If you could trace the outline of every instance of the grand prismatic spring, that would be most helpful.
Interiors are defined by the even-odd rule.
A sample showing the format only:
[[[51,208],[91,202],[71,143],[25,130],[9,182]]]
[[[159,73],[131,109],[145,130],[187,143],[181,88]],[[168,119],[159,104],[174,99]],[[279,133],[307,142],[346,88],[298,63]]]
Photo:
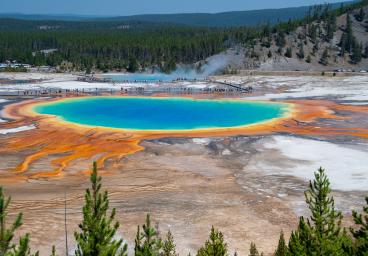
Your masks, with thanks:
[[[287,109],[291,104],[268,102],[263,102],[227,100],[199,100],[184,98],[110,97],[90,97],[88,98],[79,98],[69,99],[43,104],[38,104],[33,107],[33,111],[37,113],[57,116],[59,120],[66,121],[83,125],[135,130],[177,130],[229,128],[248,125],[267,121],[276,118],[285,116],[290,111]]]

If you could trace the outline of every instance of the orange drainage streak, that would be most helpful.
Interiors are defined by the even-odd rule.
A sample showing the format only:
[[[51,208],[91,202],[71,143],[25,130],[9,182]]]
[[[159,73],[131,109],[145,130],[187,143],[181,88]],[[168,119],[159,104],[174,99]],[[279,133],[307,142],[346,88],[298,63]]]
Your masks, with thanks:
[[[97,161],[99,167],[108,159],[116,159],[114,166],[116,168],[123,156],[145,149],[137,144],[142,140],[166,137],[198,137],[221,136],[251,135],[272,134],[280,132],[317,135],[348,135],[368,138],[368,129],[356,127],[351,129],[330,127],[326,128],[313,126],[308,124],[317,118],[344,119],[346,118],[336,115],[332,109],[341,109],[349,111],[367,112],[367,109],[362,107],[340,106],[328,101],[284,101],[293,104],[293,112],[289,117],[274,119],[268,122],[241,127],[216,129],[207,129],[187,131],[133,131],[98,127],[94,128],[54,121],[51,117],[41,116],[33,113],[28,110],[31,105],[41,101],[35,100],[5,106],[5,114],[16,119],[14,125],[20,126],[26,124],[35,123],[39,129],[21,133],[16,137],[8,139],[4,144],[0,152],[8,151],[23,152],[29,148],[37,149],[38,152],[25,157],[24,161],[12,171],[0,173],[3,177],[12,182],[15,174],[18,179],[33,177],[60,177],[67,174],[63,172],[72,161],[78,159],[87,160],[99,154],[104,154]],[[29,167],[32,162],[48,155],[63,153],[67,155],[51,161],[52,164],[58,167],[53,171],[45,171],[33,173],[29,171]],[[75,175],[85,175],[91,171],[81,172]],[[209,94],[202,94],[197,97],[207,98]],[[161,94],[156,96],[169,96]]]
[[[356,106],[340,105],[335,105],[331,106],[331,108],[336,109],[352,111],[357,112],[361,112],[368,113],[368,107],[360,106]]]

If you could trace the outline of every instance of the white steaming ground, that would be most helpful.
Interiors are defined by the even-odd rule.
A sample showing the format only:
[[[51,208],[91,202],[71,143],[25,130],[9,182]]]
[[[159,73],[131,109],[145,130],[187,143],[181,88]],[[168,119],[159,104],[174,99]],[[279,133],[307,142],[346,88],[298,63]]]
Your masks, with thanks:
[[[205,78],[215,74],[219,71],[224,69],[227,65],[228,61],[228,56],[224,54],[220,54],[222,55],[217,55],[210,58],[209,59],[206,63],[202,62],[202,66],[200,72],[196,67],[188,65],[184,66],[181,66],[175,71],[166,76],[166,79],[186,78],[190,79],[197,78]],[[147,70],[147,74],[151,74],[151,72]],[[143,73],[137,73],[138,74],[136,75],[141,74]]]
[[[185,67],[180,68],[176,71],[172,73],[174,75],[180,77],[200,77],[204,78],[213,75],[220,70],[224,69],[226,67],[228,60],[228,56],[226,55],[218,55],[209,59],[209,60],[207,64],[203,64],[200,74],[197,74],[197,70],[195,69],[186,70]]]

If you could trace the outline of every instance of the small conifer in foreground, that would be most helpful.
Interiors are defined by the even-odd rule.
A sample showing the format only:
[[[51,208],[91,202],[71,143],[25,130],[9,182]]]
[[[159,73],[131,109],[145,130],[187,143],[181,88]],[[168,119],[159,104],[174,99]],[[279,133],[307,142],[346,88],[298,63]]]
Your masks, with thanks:
[[[89,189],[86,190],[85,197],[86,204],[83,208],[83,221],[79,226],[82,232],[78,234],[76,230],[74,234],[78,247],[75,253],[77,256],[112,255],[126,256],[127,244],[125,244],[121,250],[120,248],[123,243],[123,238],[118,241],[113,239],[119,226],[119,222],[116,222],[113,227],[110,227],[114,219],[116,211],[113,207],[110,217],[106,218],[107,211],[109,208],[108,192],[106,189],[103,196],[99,191],[100,191],[102,185],[101,183],[102,177],[97,175],[97,163],[93,161],[93,173],[89,176],[92,184],[92,195]]]
[[[292,255],[303,255],[303,251],[307,255],[343,255],[342,245],[343,241],[346,237],[346,232],[341,233],[341,221],[343,217],[340,211],[337,215],[334,206],[334,198],[327,195],[331,192],[330,183],[322,168],[318,168],[318,172],[315,172],[315,180],[310,181],[309,190],[309,195],[305,192],[306,201],[311,211],[311,215],[310,219],[308,218],[306,224],[303,217],[300,218],[299,226],[297,231],[292,233],[289,244],[289,248]]]
[[[277,256],[287,256],[289,251],[285,241],[283,230],[282,232],[281,230],[280,237],[277,250],[276,250],[274,255]]]
[[[135,255],[138,256],[156,256],[160,254],[160,250],[161,250],[163,246],[161,238],[157,239],[153,238],[157,235],[157,231],[153,228],[151,228],[150,214],[147,214],[146,223],[147,224],[143,224],[142,229],[143,232],[140,232],[140,228],[138,225],[138,228],[135,243]]]
[[[358,215],[356,211],[353,211],[353,215],[355,223],[355,224],[360,225],[360,229],[356,231],[352,228],[350,228],[350,230],[356,240],[356,249],[361,253],[357,253],[357,255],[368,255],[368,207],[363,207],[363,211],[367,214],[363,218],[362,214]],[[368,205],[368,195],[365,199]]]
[[[258,251],[255,243],[251,242],[250,252],[249,256],[259,256],[259,252]]]
[[[224,243],[224,237],[222,233],[217,230],[216,231],[212,225],[211,233],[209,238],[210,239],[205,242],[205,246],[200,249],[197,253],[197,256],[210,256],[208,255],[215,256],[223,256],[227,255],[227,243]]]
[[[52,255],[50,256],[55,256],[55,246],[53,246],[52,249]],[[56,256],[58,256],[57,254]]]
[[[164,242],[162,255],[165,256],[178,256],[178,253],[177,255],[175,249],[176,245],[174,243],[173,237],[170,230],[169,229],[165,242]]]
[[[0,186],[0,256],[25,256],[31,255],[30,252],[29,241],[30,243],[29,234],[27,232],[25,237],[19,239],[20,244],[17,248],[15,243],[11,244],[12,240],[14,236],[14,232],[23,224],[21,220],[22,220],[23,213],[19,212],[18,216],[10,229],[6,229],[6,218],[8,213],[6,210],[11,200],[11,196],[9,196],[6,201],[2,186]],[[36,252],[35,256],[38,256],[38,252]]]

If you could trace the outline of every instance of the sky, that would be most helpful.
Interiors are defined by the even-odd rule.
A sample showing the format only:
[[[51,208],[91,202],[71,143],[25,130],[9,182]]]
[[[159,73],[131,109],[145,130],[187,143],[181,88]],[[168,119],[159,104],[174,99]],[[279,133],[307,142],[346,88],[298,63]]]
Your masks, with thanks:
[[[214,13],[232,11],[238,11],[281,8],[291,7],[308,6],[316,4],[323,4],[327,0],[283,0],[279,1],[271,0],[228,0],[224,1],[214,0],[101,0],[64,0],[60,1],[46,0],[15,0],[9,1],[1,0],[1,6],[0,13],[9,12],[20,12],[26,14],[62,14],[67,13],[85,15],[100,15],[111,16],[145,14],[158,14],[181,13]],[[343,2],[341,0],[330,0],[329,3]]]

